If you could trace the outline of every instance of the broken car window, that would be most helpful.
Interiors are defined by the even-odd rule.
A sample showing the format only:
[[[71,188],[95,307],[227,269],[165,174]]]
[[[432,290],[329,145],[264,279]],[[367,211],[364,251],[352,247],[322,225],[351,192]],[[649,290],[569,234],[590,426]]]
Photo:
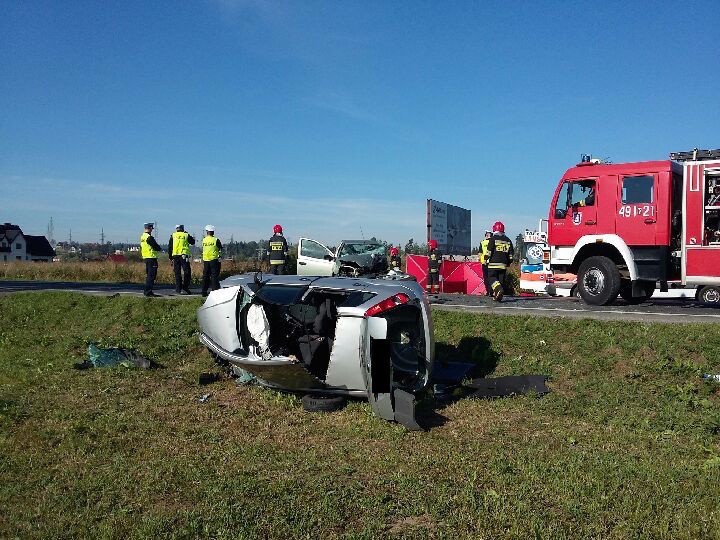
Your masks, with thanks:
[[[299,300],[307,289],[307,287],[276,285],[269,284],[258,288],[256,295],[262,301],[274,304],[289,305],[298,302]]]
[[[357,244],[350,243],[342,245],[339,256],[348,255],[385,255],[385,246],[381,244],[355,243]]]

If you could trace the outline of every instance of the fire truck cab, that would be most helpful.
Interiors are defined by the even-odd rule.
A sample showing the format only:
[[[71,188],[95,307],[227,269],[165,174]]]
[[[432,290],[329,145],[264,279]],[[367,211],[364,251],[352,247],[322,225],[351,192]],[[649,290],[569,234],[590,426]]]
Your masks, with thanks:
[[[712,302],[720,301],[720,150],[695,151],[670,154],[670,160],[617,164],[607,164],[583,155],[582,162],[566,171],[555,190],[548,218],[548,242],[550,249],[544,256],[553,271],[577,273],[578,293],[588,304],[603,305],[611,303],[619,295],[629,303],[640,303],[650,297],[659,281],[661,290],[667,290],[667,281],[676,281],[684,285],[697,286],[701,300]]]

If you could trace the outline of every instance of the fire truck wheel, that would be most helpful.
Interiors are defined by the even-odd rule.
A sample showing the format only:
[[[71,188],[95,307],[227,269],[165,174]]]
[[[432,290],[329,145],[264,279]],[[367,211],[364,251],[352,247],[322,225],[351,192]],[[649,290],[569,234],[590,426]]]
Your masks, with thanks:
[[[583,300],[588,304],[593,305],[606,305],[612,302],[617,296],[619,292],[621,283],[619,271],[613,261],[606,257],[602,256],[593,256],[582,262],[579,268],[577,281],[578,291]]]
[[[713,286],[706,286],[701,288],[698,294],[698,298],[703,304],[708,305],[714,305],[716,306],[720,304],[720,288]]]
[[[644,291],[642,296],[636,297],[632,297],[632,282],[628,280],[622,280],[619,294],[629,305],[637,305],[643,303],[651,297],[655,290],[655,282],[643,282]]]

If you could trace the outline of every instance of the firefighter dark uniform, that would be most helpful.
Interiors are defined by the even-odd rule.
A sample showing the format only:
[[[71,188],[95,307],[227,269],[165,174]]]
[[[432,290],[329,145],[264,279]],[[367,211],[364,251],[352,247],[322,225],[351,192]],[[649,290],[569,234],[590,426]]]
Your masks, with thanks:
[[[390,253],[389,266],[391,270],[402,271],[402,261],[399,252],[398,248],[394,247],[390,249]]]
[[[514,251],[511,240],[504,234],[504,227],[502,232],[494,232],[494,233],[488,244],[488,278],[490,282],[493,298],[497,301],[501,301],[504,293],[503,286],[507,269],[513,259]]]
[[[219,239],[214,236],[214,228],[211,224],[205,227],[206,235],[202,241],[203,276],[202,277],[202,296],[208,296],[208,288],[213,291],[220,288],[219,281],[219,276],[221,267],[220,258],[220,253],[222,249],[222,245]]]
[[[486,289],[486,296],[492,296],[491,288],[488,276],[488,245],[492,234],[490,231],[486,231],[486,238],[482,240],[481,245],[481,250],[480,259],[482,271],[483,278],[483,282]]]
[[[428,270],[426,288],[427,293],[439,293],[440,289],[440,273],[442,262],[442,254],[437,249],[437,242],[433,240],[429,242],[428,265]]]
[[[403,270],[402,269],[402,261],[400,255],[390,256],[390,268],[392,269],[396,269],[399,271]]]
[[[157,275],[158,265],[157,256],[162,249],[151,234],[154,226],[153,223],[144,223],[145,232],[140,237],[140,246],[141,256],[145,262],[146,278],[144,289],[144,295],[150,297],[159,296],[153,292],[154,283]]]
[[[180,293],[191,294],[190,288],[191,278],[190,255],[191,257],[190,245],[195,245],[195,239],[185,231],[183,225],[177,225],[176,230],[171,236],[168,245],[169,256],[173,264],[175,279],[175,292]]]
[[[275,224],[273,236],[269,239],[267,253],[269,258],[272,274],[281,275],[285,274],[288,252],[288,246],[286,240],[282,234],[282,227]]]

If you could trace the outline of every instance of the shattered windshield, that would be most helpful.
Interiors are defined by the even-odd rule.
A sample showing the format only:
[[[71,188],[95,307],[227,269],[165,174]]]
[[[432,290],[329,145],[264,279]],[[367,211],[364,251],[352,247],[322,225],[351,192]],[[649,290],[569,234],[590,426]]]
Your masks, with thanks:
[[[299,300],[307,289],[307,287],[305,286],[269,285],[264,285],[257,290],[256,297],[267,303],[287,305],[293,304],[299,301]]]
[[[385,256],[385,247],[383,244],[361,243],[350,243],[342,245],[339,256],[354,255],[376,255]]]

